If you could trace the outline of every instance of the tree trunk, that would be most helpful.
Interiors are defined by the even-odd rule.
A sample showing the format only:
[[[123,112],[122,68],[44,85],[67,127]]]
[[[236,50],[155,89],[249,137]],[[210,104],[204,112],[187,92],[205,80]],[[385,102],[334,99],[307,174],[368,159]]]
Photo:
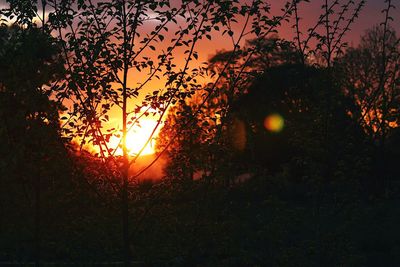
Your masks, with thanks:
[[[121,205],[122,223],[122,227],[123,249],[123,253],[124,265],[127,267],[130,265],[130,250],[129,229],[129,216],[128,195],[128,169],[127,162],[124,163],[123,184],[121,193]]]
[[[128,52],[127,21],[128,19],[126,13],[125,5],[125,1],[123,1],[122,6],[122,11],[123,37],[124,35],[123,44],[123,56],[124,60],[123,65],[123,88],[122,96],[123,100],[122,111],[122,123],[123,129],[122,133],[123,163],[123,177],[122,194],[121,198],[122,202],[121,204],[122,222],[123,254],[124,264],[126,267],[130,266],[131,255],[130,254],[129,226],[129,207],[128,203],[129,177],[129,157],[126,140],[127,138],[127,102],[128,98],[127,91],[127,83],[129,67]]]
[[[34,259],[35,265],[36,267],[40,266],[40,256],[41,248],[40,250],[41,242],[41,235],[40,231],[41,219],[41,209],[40,205],[41,191],[41,183],[40,170],[36,178],[35,185],[35,201],[34,206],[35,204],[34,225]]]

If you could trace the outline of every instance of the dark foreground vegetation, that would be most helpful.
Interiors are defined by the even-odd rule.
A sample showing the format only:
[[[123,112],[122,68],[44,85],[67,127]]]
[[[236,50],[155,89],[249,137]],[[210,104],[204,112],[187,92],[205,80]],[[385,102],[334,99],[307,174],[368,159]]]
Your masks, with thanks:
[[[122,30],[106,32],[102,22],[74,25],[67,3],[46,22],[43,15],[41,28],[32,22],[35,14],[24,1],[8,1],[11,7],[1,11],[5,18],[17,17],[14,26],[0,26],[0,265],[98,266],[102,265],[153,266],[400,266],[400,132],[399,39],[390,24],[391,1],[386,1],[384,22],[364,32],[358,46],[346,48],[341,39],[363,5],[349,1],[344,13],[323,6],[324,13],[317,24],[328,31],[327,37],[315,31],[308,32],[316,43],[314,49],[299,33],[298,0],[287,5],[297,36],[294,41],[284,40],[259,25],[277,26],[281,21],[262,19],[252,27],[253,38],[248,39],[241,47],[217,52],[203,70],[213,82],[200,86],[192,84],[193,74],[183,78],[188,69],[181,72],[169,72],[174,64],[166,62],[166,92],[148,94],[141,105],[155,109],[170,107],[157,138],[157,157],[166,162],[162,179],[142,180],[134,168],[135,159],[124,147],[120,157],[107,148],[109,137],[121,133],[101,130],[112,105],[120,106],[124,114],[121,144],[125,144],[130,111],[128,99],[140,95],[117,77],[130,68],[155,70],[149,57],[145,62],[128,61],[127,53],[135,48],[127,37],[127,22],[136,27],[144,11],[135,6],[138,16],[126,17],[125,2],[117,1],[104,8],[121,20]],[[258,10],[211,11],[213,6],[224,6],[224,1],[208,1],[204,6],[211,16],[219,16],[215,26],[226,17],[258,15]],[[79,1],[73,8],[83,11],[80,16],[103,18],[102,4],[96,14],[90,1]],[[55,37],[54,31],[61,33],[69,27],[88,27],[76,35],[81,39]],[[144,1],[150,10],[165,9],[166,1]],[[350,18],[329,21],[329,15],[342,17],[353,4],[356,12]],[[96,154],[84,150],[86,142],[100,147]],[[114,50],[116,40],[107,39],[113,34],[121,37],[122,46]],[[196,40],[202,33],[203,21],[197,27]],[[114,90],[110,83],[122,84],[121,90]],[[193,12],[202,5],[193,0]],[[337,27],[343,20],[347,26]],[[111,44],[103,51],[102,44]],[[170,18],[171,14],[158,13]],[[162,41],[166,39],[154,33]]]

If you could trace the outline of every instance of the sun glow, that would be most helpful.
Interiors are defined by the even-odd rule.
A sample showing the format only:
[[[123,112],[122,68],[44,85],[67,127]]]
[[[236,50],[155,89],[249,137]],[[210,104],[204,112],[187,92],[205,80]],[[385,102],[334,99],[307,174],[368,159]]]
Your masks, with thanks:
[[[148,140],[157,124],[158,123],[154,120],[147,119],[149,120],[142,120],[139,127],[139,124],[131,128],[128,133],[127,136],[126,144],[129,155],[133,156],[137,155],[144,146]],[[153,137],[151,141],[147,144],[143,150],[140,155],[149,155],[155,153],[154,146],[154,140],[158,133],[158,128]],[[110,140],[111,147],[115,147],[119,145],[121,140],[116,137],[112,137]],[[115,153],[118,155],[122,155],[122,150],[120,146]]]
[[[151,135],[152,132],[156,126],[158,122],[151,120],[143,120],[140,124],[140,126],[134,127],[128,132],[127,139],[127,148],[130,155],[135,155],[140,152],[140,151],[146,143]],[[141,155],[155,154],[154,147],[154,139],[156,136],[155,134],[153,137],[143,150]]]

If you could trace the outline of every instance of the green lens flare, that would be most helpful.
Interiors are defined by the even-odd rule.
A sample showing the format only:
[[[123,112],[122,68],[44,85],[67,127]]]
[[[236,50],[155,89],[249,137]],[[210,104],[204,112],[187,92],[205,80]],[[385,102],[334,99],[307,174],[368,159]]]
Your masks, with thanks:
[[[264,121],[264,127],[268,130],[272,132],[279,132],[283,129],[284,125],[284,120],[282,116],[278,114],[271,114],[266,117]]]

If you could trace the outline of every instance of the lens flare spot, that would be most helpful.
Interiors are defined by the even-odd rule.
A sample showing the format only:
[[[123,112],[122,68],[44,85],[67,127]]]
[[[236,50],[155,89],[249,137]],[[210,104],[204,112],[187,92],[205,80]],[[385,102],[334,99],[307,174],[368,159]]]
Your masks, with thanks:
[[[267,116],[264,121],[264,127],[268,130],[272,132],[281,132],[284,126],[284,120],[282,116],[278,114],[272,114],[268,116]]]

